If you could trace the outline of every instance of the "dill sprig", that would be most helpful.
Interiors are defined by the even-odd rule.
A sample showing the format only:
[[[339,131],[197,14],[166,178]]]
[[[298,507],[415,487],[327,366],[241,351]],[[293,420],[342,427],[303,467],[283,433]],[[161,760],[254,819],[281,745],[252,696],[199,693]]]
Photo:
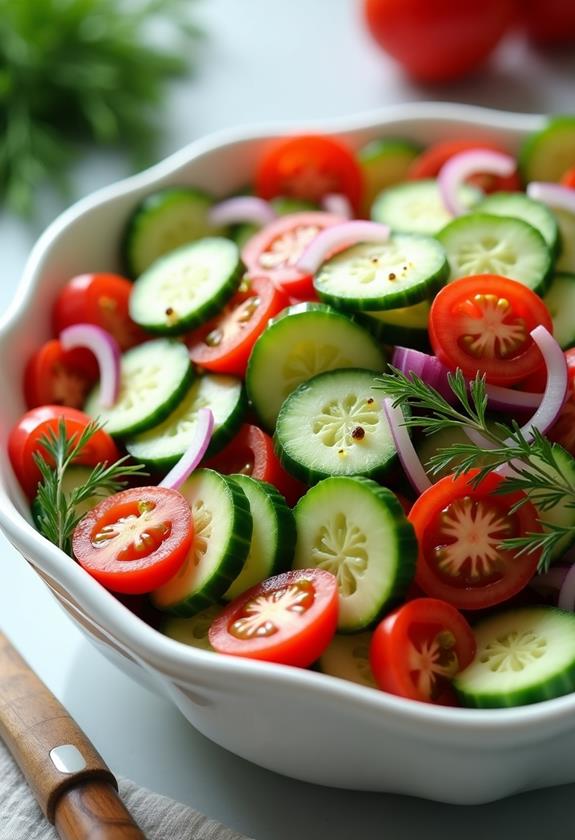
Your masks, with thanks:
[[[51,429],[38,441],[45,453],[35,451],[34,458],[41,475],[36,497],[37,521],[40,533],[67,553],[71,553],[71,537],[76,526],[84,515],[79,508],[83,502],[105,497],[126,487],[130,476],[142,476],[147,475],[142,464],[131,465],[126,463],[128,455],[112,463],[99,463],[94,467],[83,485],[75,487],[67,493],[64,488],[64,477],[68,469],[101,426],[97,421],[90,422],[82,432],[68,436],[65,421],[60,419],[57,430]]]
[[[138,168],[150,161],[163,116],[162,102],[167,82],[190,69],[199,32],[190,18],[191,0],[0,0],[0,194],[7,208],[25,214],[31,212],[37,188],[48,181],[64,190],[67,184],[66,174],[71,160],[85,141],[127,150]]]
[[[427,436],[446,429],[470,430],[486,439],[486,448],[471,440],[443,447],[429,459],[428,465],[432,475],[450,470],[456,477],[473,470],[478,470],[471,482],[475,487],[493,470],[504,466],[504,480],[496,492],[504,494],[521,490],[524,495],[510,507],[510,513],[516,512],[528,499],[544,514],[559,505],[563,508],[575,508],[575,484],[569,476],[575,474],[575,466],[568,476],[557,458],[570,458],[563,448],[549,440],[536,429],[532,428],[532,439],[525,438],[518,423],[494,423],[487,419],[488,400],[484,376],[478,374],[468,383],[460,370],[448,374],[448,383],[458,402],[453,406],[440,394],[414,373],[409,376],[390,366],[390,372],[379,377],[377,387],[394,400],[394,406],[408,405],[412,410],[405,418],[405,426],[422,429]],[[521,554],[540,553],[539,571],[547,570],[556,551],[573,541],[575,527],[539,519],[543,532],[527,532],[521,536],[502,541],[501,546]]]

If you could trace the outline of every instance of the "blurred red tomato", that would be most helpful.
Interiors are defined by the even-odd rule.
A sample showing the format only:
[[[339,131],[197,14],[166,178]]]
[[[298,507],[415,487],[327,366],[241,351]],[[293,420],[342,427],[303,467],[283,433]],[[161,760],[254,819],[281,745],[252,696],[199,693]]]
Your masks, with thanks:
[[[445,81],[463,76],[476,68],[490,53],[515,20],[517,9],[516,0],[363,0],[365,17],[368,27],[378,44],[405,67],[408,73],[421,81]]]
[[[529,36],[535,41],[542,44],[554,44],[575,42],[575,0],[524,0],[523,17]]]

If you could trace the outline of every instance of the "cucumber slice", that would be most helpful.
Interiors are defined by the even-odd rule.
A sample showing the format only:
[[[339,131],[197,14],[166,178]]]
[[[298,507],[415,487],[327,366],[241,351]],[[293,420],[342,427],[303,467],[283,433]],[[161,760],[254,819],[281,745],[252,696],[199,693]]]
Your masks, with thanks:
[[[290,568],[296,541],[296,534],[294,517],[283,496],[272,485],[243,474],[231,475],[230,479],[238,484],[244,492],[249,502],[253,523],[253,529],[250,550],[240,573],[223,596],[224,600],[233,600],[255,584]]]
[[[553,254],[557,254],[560,246],[558,224],[550,209],[545,205],[520,192],[498,192],[488,196],[475,208],[475,212],[521,219],[539,231]]]
[[[210,407],[214,417],[214,427],[207,454],[212,455],[221,449],[235,434],[242,422],[245,411],[245,400],[241,380],[235,377],[215,374],[202,374],[193,381],[188,391],[166,419],[144,432],[125,441],[126,450],[137,460],[158,470],[169,468],[177,462],[192,443],[196,432],[197,414],[201,408]]]
[[[176,335],[202,323],[218,312],[237,289],[244,271],[237,245],[228,239],[217,237],[209,237],[181,247],[154,262],[135,282],[129,303],[130,315],[135,322],[149,331],[165,335]]]
[[[422,434],[418,439],[415,446],[416,451],[420,460],[423,465],[426,472],[432,482],[436,482],[445,476],[453,473],[452,465],[437,473],[432,473],[428,465],[429,460],[443,448],[449,448],[454,444],[464,443],[469,445],[469,438],[461,428],[455,427],[441,430],[430,435]],[[478,466],[489,463],[489,456],[487,451],[483,456],[476,461]],[[489,426],[496,424],[497,420],[493,419],[487,422]],[[452,463],[454,468],[459,461],[455,459]]]
[[[575,164],[575,116],[558,116],[550,119],[543,129],[531,135],[523,144],[519,157],[519,166],[525,183],[532,181],[559,181],[563,174]]]
[[[561,209],[554,208],[553,212],[559,226],[561,242],[561,252],[556,264],[556,269],[558,272],[575,273],[575,214]]]
[[[383,477],[396,462],[396,450],[388,423],[376,397],[375,385],[379,376],[376,372],[360,369],[341,369],[321,374],[300,385],[284,402],[278,417],[274,441],[282,466],[309,485],[331,475],[356,475]]]
[[[273,430],[280,407],[285,398],[302,382],[319,373],[337,368],[362,367],[378,370],[383,369],[385,358],[383,352],[367,330],[344,315],[323,304],[300,304],[288,308],[278,317],[272,320],[254,345],[247,368],[246,385],[249,397],[264,426],[269,430]]]
[[[98,419],[105,424],[106,431],[113,436],[124,437],[149,429],[165,419],[180,401],[187,390],[194,376],[187,348],[179,342],[168,339],[156,339],[137,346],[124,353],[121,358],[121,381],[119,397],[111,408],[103,408],[100,402],[100,386],[96,385],[88,396],[84,409],[87,414]]]
[[[361,243],[339,253],[324,263],[314,279],[314,286],[320,298],[336,307],[354,310],[388,310],[408,306],[430,297],[444,285],[447,280],[449,270],[444,250],[435,239],[425,236],[396,234],[384,243]]]
[[[153,603],[160,610],[184,617],[193,615],[221,598],[241,570],[249,552],[252,532],[252,518],[247,497],[239,485],[211,469],[200,469],[193,473],[179,490],[189,502],[193,516],[195,532],[193,545],[182,567],[175,576],[151,595]]]
[[[450,223],[439,233],[438,238],[446,250],[450,266],[450,280],[477,274],[499,274],[518,281],[539,294],[544,294],[551,277],[552,265],[551,253],[540,232],[521,219],[478,213],[461,216]]]
[[[575,346],[575,274],[560,273],[555,275],[548,290],[543,299],[553,320],[553,335],[563,350]]]
[[[474,661],[453,679],[453,687],[464,705],[483,708],[515,706],[534,703],[568,694],[575,690],[575,615],[551,607],[539,606],[505,611],[485,619],[473,627],[478,649]]]
[[[395,233],[411,233],[435,236],[453,217],[445,207],[436,179],[423,179],[406,182],[387,189],[377,197],[371,211],[371,219],[389,225]],[[483,193],[471,185],[463,184],[458,191],[459,198],[465,206],[470,208],[480,201]]]
[[[359,164],[363,173],[364,195],[364,204],[368,213],[376,197],[382,190],[406,180],[409,168],[414,159],[421,153],[421,147],[409,140],[391,138],[373,139],[360,149],[357,154]]]
[[[121,247],[122,257],[125,270],[129,277],[136,278],[161,256],[187,243],[197,240],[214,233],[214,229],[209,222],[209,212],[213,204],[213,199],[205,193],[194,188],[176,187],[168,187],[149,195],[136,207],[128,221],[123,236]]]
[[[367,632],[350,635],[336,634],[317,662],[319,670],[323,673],[362,685],[374,688],[378,687],[373,676],[369,660],[369,650],[372,634]]]
[[[312,488],[299,500],[294,510],[297,530],[297,542],[294,563],[295,569],[320,568],[331,572],[337,576],[339,596],[339,611],[338,628],[340,632],[354,632],[365,628],[374,623],[389,605],[405,592],[414,575],[417,555],[417,542],[412,527],[393,493],[372,481],[356,477],[339,476],[326,479]]]
[[[160,627],[160,632],[169,637],[181,643],[208,651],[214,651],[208,639],[209,628],[214,619],[222,612],[222,606],[213,604],[190,618],[167,618]]]
[[[412,306],[393,310],[371,311],[355,315],[356,319],[365,326],[379,339],[387,344],[413,348],[425,351],[430,348],[428,329],[428,323],[431,304],[430,300],[424,300]]]

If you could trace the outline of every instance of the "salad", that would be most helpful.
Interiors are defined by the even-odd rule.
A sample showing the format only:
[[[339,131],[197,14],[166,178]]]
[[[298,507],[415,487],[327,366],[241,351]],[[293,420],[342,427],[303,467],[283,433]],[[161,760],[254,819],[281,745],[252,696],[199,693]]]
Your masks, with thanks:
[[[119,238],[123,274],[89,273],[69,279],[53,302],[53,338],[39,346],[27,363],[22,389],[28,408],[9,435],[9,456],[38,530],[123,602],[175,641],[212,651],[308,668],[413,700],[452,706],[497,707],[540,702],[575,690],[575,118],[558,117],[528,139],[517,157],[489,142],[455,138],[422,148],[405,138],[375,140],[355,152],[331,136],[295,136],[268,143],[247,190],[220,201],[189,185],[168,186],[147,196],[133,209]]]

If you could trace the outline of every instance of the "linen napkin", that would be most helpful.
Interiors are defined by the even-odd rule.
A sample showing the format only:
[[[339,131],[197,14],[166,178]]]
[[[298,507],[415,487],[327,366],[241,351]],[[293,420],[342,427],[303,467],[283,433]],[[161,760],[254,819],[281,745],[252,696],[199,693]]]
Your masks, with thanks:
[[[250,840],[187,806],[139,787],[130,781],[119,779],[120,796],[148,840]],[[26,781],[0,739],[0,840],[58,840],[58,834],[43,815]]]

